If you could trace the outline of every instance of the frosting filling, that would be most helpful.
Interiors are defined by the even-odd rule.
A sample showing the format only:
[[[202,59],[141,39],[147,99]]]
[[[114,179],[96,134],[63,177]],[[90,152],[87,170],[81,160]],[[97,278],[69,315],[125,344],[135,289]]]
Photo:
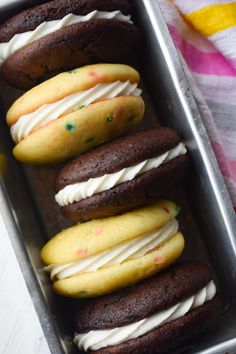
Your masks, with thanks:
[[[132,24],[131,17],[130,15],[125,15],[120,11],[107,12],[103,11],[94,10],[85,16],[70,14],[59,20],[55,20],[41,23],[35,30],[17,34],[7,43],[0,43],[0,66],[5,61],[13,54],[18,50],[47,35],[57,31],[63,28],[68,26],[85,22],[93,20],[98,20],[102,19],[109,20],[115,20],[125,22]]]
[[[102,252],[73,263],[61,265],[50,265],[44,268],[50,273],[52,280],[63,279],[86,272],[92,272],[104,267],[107,267],[123,263],[124,262],[144,256],[150,251],[156,248],[176,234],[178,230],[178,221],[175,218],[162,227],[154,231],[142,235],[138,237],[121,243],[109,249]]]
[[[80,350],[88,351],[89,350],[95,351],[108,346],[114,346],[135,338],[142,336],[151,331],[167,323],[182,317],[192,310],[201,306],[208,301],[212,300],[216,293],[216,287],[213,281],[211,281],[203,288],[194,295],[168,309],[161,311],[147,318],[141,320],[135,323],[129,324],[129,325],[112,329],[98,330],[93,330],[84,334],[75,334],[74,342]]]
[[[58,204],[63,207],[86,198],[93,196],[93,195],[110,189],[118,185],[132,180],[143,173],[159,167],[180,156],[186,154],[187,151],[183,143],[179,143],[177,146],[161,155],[157,157],[151,158],[137,164],[137,165],[125,168],[117,172],[111,174],[107,174],[103,176],[89,179],[88,181],[72,184],[65,187],[56,194],[55,199]]]
[[[137,86],[137,82],[133,84],[128,81],[124,82],[118,81],[110,83],[101,83],[87,90],[77,92],[62,99],[56,102],[44,105],[40,107],[34,112],[21,116],[19,120],[12,126],[10,130],[13,140],[17,143],[27,137],[33,130],[41,127],[55,120],[64,115],[83,108],[84,107],[96,102],[121,96],[140,96],[142,92]]]

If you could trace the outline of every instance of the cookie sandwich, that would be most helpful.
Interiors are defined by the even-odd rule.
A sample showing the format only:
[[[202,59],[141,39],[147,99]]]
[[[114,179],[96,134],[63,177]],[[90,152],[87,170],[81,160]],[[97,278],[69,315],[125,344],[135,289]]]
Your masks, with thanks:
[[[178,223],[175,218],[180,210],[173,202],[163,200],[153,205],[117,216],[89,221],[64,230],[49,241],[42,250],[41,255],[43,261],[46,266],[45,270],[50,273],[54,289],[58,294],[69,297],[82,298],[97,296],[112,292],[151,276],[173,263],[182,253],[184,246],[184,239],[179,229]]]
[[[82,307],[77,309],[75,323],[75,335],[74,342],[81,351],[97,354],[155,354],[168,353],[173,349],[179,347],[200,333],[214,321],[220,313],[222,309],[221,299],[216,290],[211,271],[206,265],[198,262],[184,262],[176,265],[150,279],[116,293],[90,300]]]
[[[0,25],[0,73],[4,80],[16,87],[23,89],[28,89],[50,77],[60,72],[89,64],[103,62],[114,63],[118,62],[127,64],[136,61],[140,39],[138,30],[131,20],[131,6],[129,0],[55,0],[45,2],[40,5],[30,8],[16,15]]]
[[[168,189],[178,183],[185,174],[188,163],[187,151],[177,132],[170,128],[162,127],[131,134],[101,146],[93,150],[81,155],[76,159],[69,163],[60,171],[55,180],[56,200],[58,204],[62,207],[63,214],[68,218],[74,221],[82,221],[119,214],[135,208],[153,203],[166,193]]]
[[[119,64],[96,64],[73,70],[72,72],[65,72],[58,75],[33,88],[18,99],[7,112],[7,120],[12,137],[16,144],[13,152],[16,158],[26,163],[37,164],[46,164],[60,162],[116,137],[121,136],[129,130],[139,124],[144,114],[144,103],[141,97],[141,91],[138,87],[140,77],[137,71],[130,66]]]

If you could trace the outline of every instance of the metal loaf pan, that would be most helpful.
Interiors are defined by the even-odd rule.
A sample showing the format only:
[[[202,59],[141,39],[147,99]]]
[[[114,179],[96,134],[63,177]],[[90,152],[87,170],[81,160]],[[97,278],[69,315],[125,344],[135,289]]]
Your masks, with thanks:
[[[146,119],[147,125],[159,125],[157,117],[160,117],[161,124],[174,127],[181,133],[190,153],[192,160],[191,171],[183,186],[169,196],[183,207],[180,218],[181,226],[186,238],[186,249],[183,258],[204,260],[212,265],[217,282],[225,300],[225,309],[223,314],[210,329],[178,353],[219,354],[236,352],[236,224],[234,211],[202,121],[197,105],[183,67],[164,22],[157,0],[133,0],[136,15],[136,21],[143,34],[142,59],[141,71],[144,79],[144,95],[147,107]],[[36,167],[24,166],[15,161],[11,155],[12,144],[8,130],[2,116],[0,124],[0,151],[6,155],[7,167],[0,180],[0,212],[29,290],[51,352],[55,354],[78,353],[71,343],[72,327],[67,315],[71,300],[62,299],[53,294],[50,282],[42,270],[39,253],[43,244],[58,231],[69,224],[61,215],[53,199],[52,182],[57,167]],[[0,82],[0,102],[3,116],[10,104],[21,93]],[[2,19],[10,12],[17,12],[15,1],[12,6],[0,7],[0,15]],[[31,1],[19,1],[24,3],[28,5]]]

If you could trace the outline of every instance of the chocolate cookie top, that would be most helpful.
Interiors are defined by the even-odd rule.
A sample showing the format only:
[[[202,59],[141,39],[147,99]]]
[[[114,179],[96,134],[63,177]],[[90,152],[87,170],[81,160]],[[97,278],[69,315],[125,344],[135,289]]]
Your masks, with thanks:
[[[183,155],[155,169],[153,169],[144,173],[130,181],[118,185],[108,190],[98,193],[74,203],[62,207],[62,212],[64,216],[75,222],[82,222],[124,213],[125,212],[136,208],[154,203],[161,198],[165,197],[170,188],[174,188],[181,180],[187,171],[189,161],[187,155]]]
[[[183,262],[173,266],[166,271],[154,277],[136,285],[130,287],[119,292],[99,298],[90,300],[82,307],[77,310],[75,321],[75,330],[79,333],[85,333],[91,330],[114,328],[132,323],[148,317],[155,313],[172,306],[178,303],[182,300],[191,296],[208,284],[212,277],[211,270],[205,265],[199,262]]]
[[[124,14],[127,15],[131,14],[131,6],[128,0],[53,0],[26,10],[25,10],[4,22],[4,23],[0,25],[0,43],[7,42],[16,34],[34,30],[36,28],[42,23],[47,21],[58,20],[71,13],[83,16],[95,10],[102,11],[107,11],[109,12],[119,10]]]
[[[87,181],[88,179],[97,177],[116,172],[122,169],[136,164],[145,160],[162,154],[178,145],[180,141],[180,137],[176,131],[170,128],[162,127],[136,133],[124,137],[104,145],[80,156],[68,164],[60,171],[55,180],[55,191],[57,192],[68,185],[80,182]]]

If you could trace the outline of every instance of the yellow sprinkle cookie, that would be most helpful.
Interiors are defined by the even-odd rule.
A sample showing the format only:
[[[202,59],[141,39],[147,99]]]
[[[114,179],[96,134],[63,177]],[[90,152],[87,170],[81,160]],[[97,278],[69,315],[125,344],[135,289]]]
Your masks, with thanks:
[[[57,293],[70,297],[89,297],[102,295],[137,282],[158,272],[176,260],[180,255],[184,247],[184,237],[178,230],[178,223],[175,218],[179,211],[178,207],[170,201],[162,200],[156,204],[117,216],[92,221],[74,226],[58,234],[45,245],[41,253],[42,259],[47,266],[46,268],[51,274],[51,278],[54,282],[54,288]]]
[[[141,122],[144,114],[144,104],[138,84],[140,79],[137,71],[127,65],[115,64],[98,64],[88,66],[68,72],[60,74],[30,90],[17,100],[8,111],[7,122],[11,129],[11,135],[16,144],[14,151],[15,157],[24,162],[34,164],[42,164],[55,163],[67,159],[116,137],[120,136]]]

